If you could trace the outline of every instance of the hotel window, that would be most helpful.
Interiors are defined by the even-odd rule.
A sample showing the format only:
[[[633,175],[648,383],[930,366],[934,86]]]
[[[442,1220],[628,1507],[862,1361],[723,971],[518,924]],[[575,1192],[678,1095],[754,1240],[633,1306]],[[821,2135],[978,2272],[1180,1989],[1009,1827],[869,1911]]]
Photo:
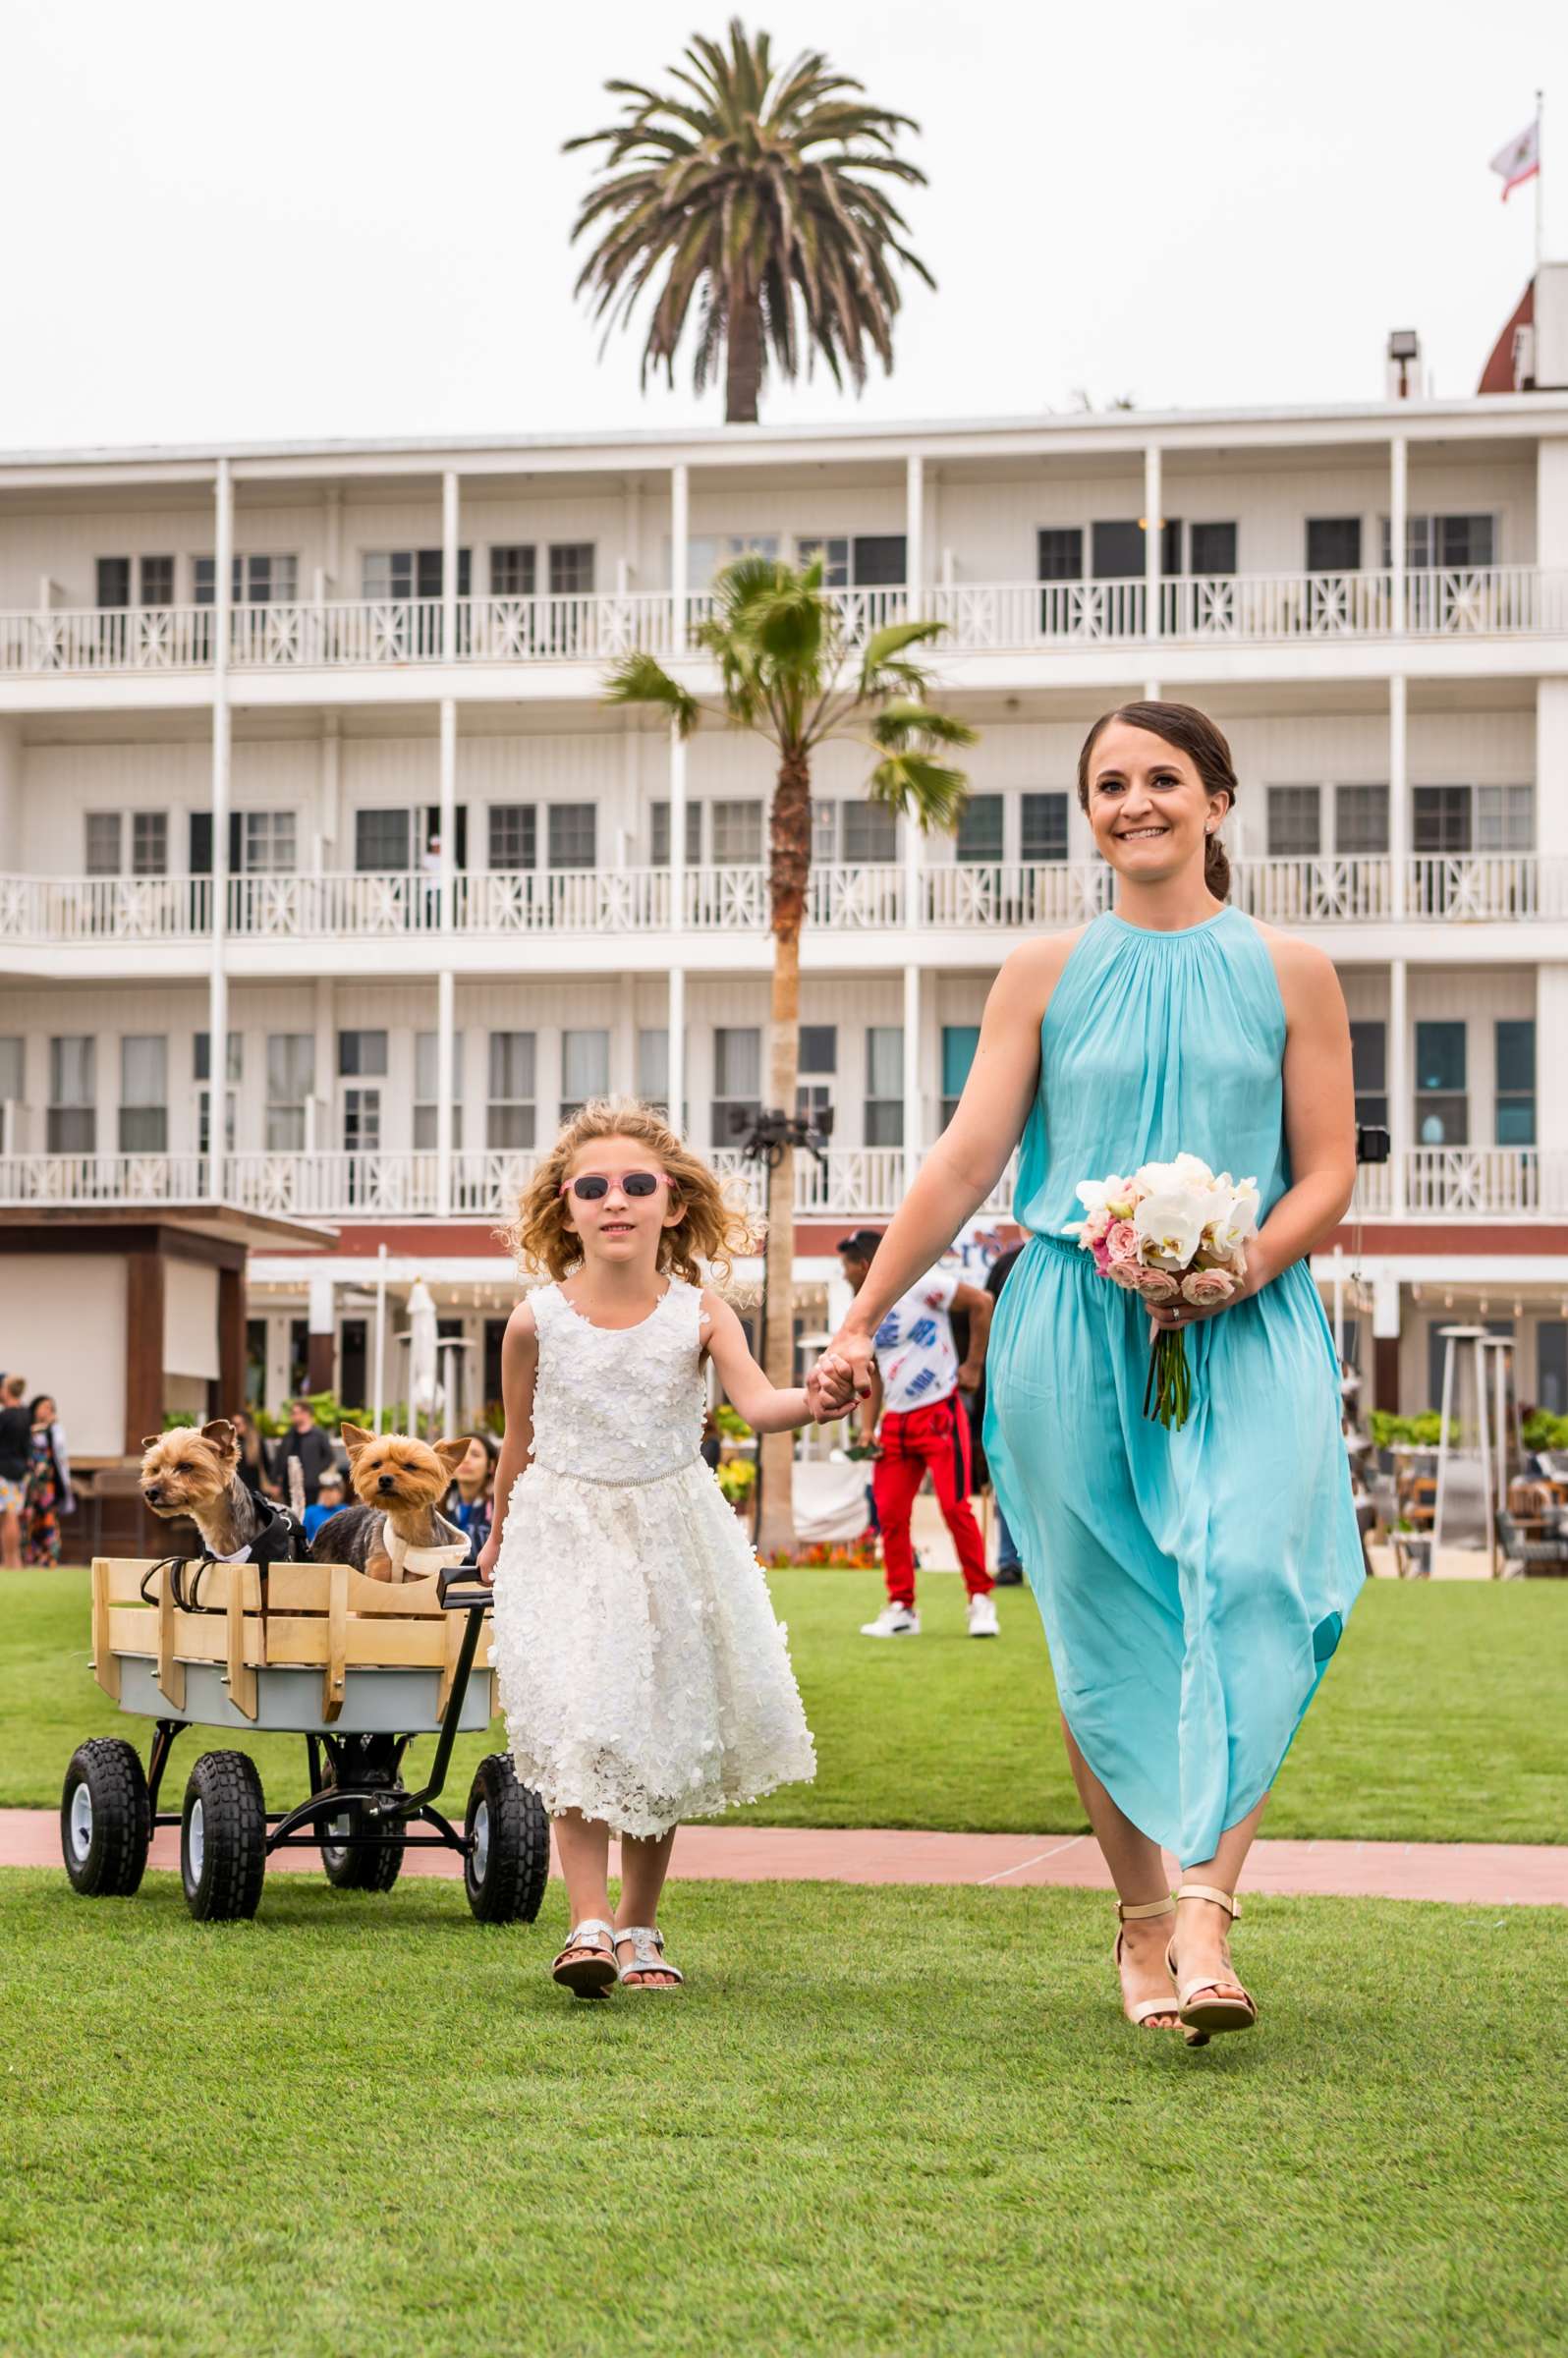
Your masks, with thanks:
[[[1416,854],[1430,856],[1470,852],[1473,847],[1472,789],[1468,786],[1417,787],[1413,795],[1413,849]]]
[[[203,1031],[195,1034],[193,1043],[193,1077],[197,1089],[197,1153],[204,1156],[210,1151],[210,1034]],[[224,1152],[233,1153],[236,1146],[237,1105],[236,1086],[242,1079],[242,1034],[232,1031],[227,1036]]]
[[[1389,805],[1386,785],[1340,785],[1335,787],[1335,851],[1340,857],[1384,855],[1389,849]]]
[[[640,1100],[663,1116],[667,1116],[669,1081],[669,1035],[666,1027],[640,1029],[637,1036],[637,1093]]]
[[[51,1153],[89,1153],[95,1151],[95,1039],[91,1036],[63,1036],[50,1039],[50,1095],[46,1117],[46,1151]]]
[[[719,1028],[714,1031],[714,1093],[710,1105],[710,1142],[715,1149],[733,1146],[743,1132],[756,1120],[760,1109],[761,1032],[756,1028]]]
[[[1187,571],[1193,576],[1234,576],[1237,568],[1237,526],[1235,522],[1193,523],[1189,528],[1190,539]]]
[[[1084,536],[1081,528],[1040,528],[1036,534],[1036,576],[1039,583],[1078,582],[1084,578]]]
[[[338,1072],[340,1078],[357,1080],[365,1078],[384,1079],[388,1071],[388,1033],[381,1029],[345,1029],[338,1032]]]
[[[1466,569],[1493,565],[1497,538],[1495,516],[1489,513],[1444,515],[1413,513],[1407,517],[1407,567],[1411,569]],[[1385,570],[1391,563],[1391,520],[1381,519],[1381,562]]]
[[[439,1102],[437,1083],[438,1059],[438,1035],[434,1032],[420,1032],[415,1035],[414,1149],[420,1151],[434,1151],[438,1148],[437,1119]],[[462,1101],[463,1037],[460,1031],[454,1035],[452,1077],[452,1146],[455,1151],[462,1148]]]
[[[1350,1025],[1355,1099],[1355,1117],[1357,1124],[1388,1128],[1388,1105],[1386,1076],[1386,1025],[1379,1021],[1352,1021]]]
[[[1480,852],[1523,852],[1535,848],[1535,790],[1531,784],[1480,787],[1476,789],[1475,848]]]
[[[942,1105],[941,1116],[943,1128],[952,1120],[965,1087],[979,1042],[980,1029],[978,1025],[942,1026],[941,1044]]]
[[[837,1057],[837,1026],[801,1026],[799,1033],[797,1099],[797,1112],[819,1128],[824,1114],[831,1115]]]
[[[650,866],[666,868],[670,865],[670,804],[664,800],[650,805]],[[688,869],[701,864],[701,803],[689,799],[686,805],[685,833],[686,837],[685,858]]]
[[[488,811],[488,869],[493,871],[532,870],[537,865],[537,808],[531,804],[491,805]]]
[[[99,609],[128,608],[134,603],[143,607],[167,607],[174,603],[175,561],[173,555],[142,555],[134,560],[125,556],[96,559],[95,603]],[[133,576],[138,593],[133,600]]]
[[[1428,1021],[1416,1024],[1416,1132],[1419,1146],[1431,1148],[1468,1144],[1467,1047],[1466,1027],[1463,1021]]]
[[[875,865],[895,863],[898,856],[897,814],[885,803],[868,800],[846,800],[841,808],[842,858],[847,864]]]
[[[710,807],[710,856],[713,866],[757,866],[762,858],[762,804],[756,800],[715,800]]]
[[[263,553],[236,555],[232,562],[231,582],[232,599],[235,604],[260,604],[295,601],[298,595],[298,556]],[[201,606],[215,603],[215,558],[200,555],[193,561],[193,602]]]
[[[168,815],[163,811],[138,811],[131,814],[132,874],[136,876],[162,876],[168,872]]]
[[[568,1120],[589,1101],[609,1097],[609,1032],[602,1029],[573,1030],[562,1033],[562,1087],[560,1112],[563,1121]]]
[[[24,1041],[20,1036],[0,1036],[0,1107],[21,1104],[24,1092],[25,1054]]]
[[[907,576],[907,538],[903,533],[859,535],[806,535],[797,537],[797,555],[803,567],[819,556],[823,565],[823,588],[903,587]]]
[[[120,1100],[118,1122],[118,1151],[123,1154],[167,1152],[167,1039],[163,1036],[122,1036],[120,1043]]]
[[[488,1039],[488,1089],[485,1143],[491,1151],[531,1150],[535,1144],[535,1035],[531,1032],[490,1032]]]
[[[411,865],[411,814],[407,808],[395,809],[363,809],[355,812],[355,866],[359,873],[407,873]]]
[[[1004,855],[1005,799],[1000,793],[970,795],[962,811],[956,836],[955,854],[958,861],[968,863],[1000,862]]]
[[[1342,518],[1308,518],[1306,526],[1306,571],[1311,572],[1355,572],[1361,568],[1362,521],[1359,517]]]
[[[1065,792],[1028,793],[1021,798],[1021,859],[1027,863],[1065,862],[1068,854],[1069,801]]]
[[[1321,851],[1321,791],[1316,786],[1268,786],[1267,791],[1267,848],[1270,858],[1315,857]]]
[[[239,870],[242,873],[256,875],[282,875],[294,873],[297,868],[297,817],[292,810],[240,813]]]
[[[368,600],[403,602],[416,598],[433,600],[443,596],[444,551],[438,547],[390,551],[365,551],[362,553],[362,596]],[[461,598],[470,594],[472,572],[472,550],[459,548],[457,593]]]
[[[904,1143],[903,1059],[904,1028],[900,1025],[868,1027],[866,1035],[866,1095],[864,1109],[864,1142],[867,1147],[901,1147]]]
[[[551,543],[548,550],[548,570],[550,594],[558,596],[591,594],[594,590],[595,543]]]
[[[312,1034],[267,1035],[266,1055],[265,1149],[268,1152],[299,1152],[305,1147],[307,1104],[314,1086],[314,1039]]]
[[[492,596],[515,597],[532,597],[536,589],[536,550],[532,544],[491,545],[488,551],[488,577],[489,592]]]
[[[122,813],[90,813],[85,814],[85,872],[88,877],[118,876],[122,871]]]
[[[742,556],[756,555],[776,562],[781,549],[778,534],[729,534],[693,537],[688,544],[688,584],[691,591],[700,593],[708,590],[719,573]]]
[[[1502,1019],[1495,1024],[1495,1093],[1494,1111],[1495,1143],[1502,1147],[1533,1147],[1537,1142],[1536,1024],[1532,1019]]]
[[[1568,1413],[1568,1320],[1539,1322],[1537,1329],[1538,1374],[1536,1398],[1540,1408],[1549,1414],[1560,1416]]]
[[[591,803],[550,804],[547,814],[548,865],[551,870],[592,870],[596,868],[596,806]]]

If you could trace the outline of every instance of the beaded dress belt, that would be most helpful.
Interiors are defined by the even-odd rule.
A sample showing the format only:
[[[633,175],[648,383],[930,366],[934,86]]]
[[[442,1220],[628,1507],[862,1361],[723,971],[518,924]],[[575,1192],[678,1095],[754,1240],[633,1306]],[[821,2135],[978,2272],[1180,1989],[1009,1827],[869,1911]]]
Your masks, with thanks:
[[[695,1455],[691,1460],[656,1474],[628,1478],[605,1478],[583,1473],[576,1469],[556,1468],[534,1462],[537,1470],[571,1481],[584,1483],[589,1486],[616,1489],[647,1487],[671,1480],[702,1461]]]

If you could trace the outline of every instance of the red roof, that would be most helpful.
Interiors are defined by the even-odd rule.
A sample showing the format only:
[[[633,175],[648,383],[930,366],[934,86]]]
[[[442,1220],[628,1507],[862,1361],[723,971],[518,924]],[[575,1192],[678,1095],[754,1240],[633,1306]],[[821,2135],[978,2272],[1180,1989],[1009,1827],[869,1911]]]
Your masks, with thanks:
[[[1534,283],[1532,279],[1501,333],[1487,361],[1478,387],[1479,394],[1513,393],[1516,389],[1514,371],[1514,338],[1517,327],[1534,323]]]

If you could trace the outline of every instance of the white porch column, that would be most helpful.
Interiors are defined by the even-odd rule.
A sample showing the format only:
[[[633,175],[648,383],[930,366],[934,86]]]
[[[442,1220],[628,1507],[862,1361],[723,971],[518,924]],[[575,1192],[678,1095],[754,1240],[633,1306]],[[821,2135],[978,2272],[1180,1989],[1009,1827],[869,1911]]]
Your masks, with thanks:
[[[911,962],[904,968],[903,1053],[904,1134],[904,1185],[906,1193],[913,1184],[924,1152],[924,1115],[922,1090],[921,1030],[921,969]]]
[[[1146,636],[1153,641],[1161,635],[1162,529],[1162,452],[1158,444],[1148,444],[1145,452],[1145,571]]]
[[[318,823],[313,832],[313,867],[316,873],[337,869],[340,864],[337,849],[340,825],[341,741],[339,715],[331,712],[324,717],[320,748]]]
[[[436,1171],[436,1207],[439,1217],[449,1217],[452,1211],[454,1039],[455,982],[453,970],[444,967],[437,975]]]
[[[458,650],[457,618],[460,522],[459,480],[456,471],[448,469],[442,476],[442,654],[447,661],[453,660]]]
[[[215,482],[211,809],[210,940],[211,946],[208,1016],[210,1094],[208,1195],[214,1202],[223,1200],[225,1176],[228,1004],[226,962],[228,900],[228,847],[231,775],[231,717],[228,689],[234,540],[233,481],[229,460],[218,460]]]
[[[1537,968],[1537,1077],[1541,1205],[1542,1211],[1561,1216],[1568,1207],[1568,1091],[1548,1080],[1542,1085],[1558,1043],[1568,1035],[1568,962],[1541,962]]]
[[[916,619],[919,601],[925,578],[924,460],[920,453],[910,453],[906,465],[906,581],[908,586],[911,617]]]
[[[1408,777],[1408,684],[1404,673],[1392,675],[1389,687],[1389,814],[1390,914],[1395,920],[1403,919],[1408,910],[1411,856],[1411,815]]]
[[[439,822],[440,832],[439,898],[439,924],[443,932],[451,932],[455,922],[454,894],[457,746],[456,704],[452,698],[444,698],[440,703],[439,748]]]
[[[324,540],[326,580],[331,595],[341,596],[342,491],[339,485],[330,485],[325,493]]]
[[[1408,479],[1408,437],[1396,433],[1390,442],[1390,629],[1398,637],[1406,632]]]
[[[688,744],[672,721],[669,742],[669,920],[671,931],[679,937],[686,930],[686,849],[688,794]]]
[[[1396,1218],[1406,1212],[1408,1156],[1412,1142],[1411,1047],[1408,1000],[1408,962],[1401,957],[1390,961],[1389,978],[1387,1073],[1390,1144],[1390,1208]]]
[[[313,1022],[312,1082],[306,1108],[306,1154],[334,1151],[334,1139],[341,1139],[341,1131],[334,1131],[333,1116],[337,1102],[335,978],[317,975],[313,982],[312,1018]]]
[[[685,463],[676,463],[671,470],[671,498],[670,515],[671,548],[670,586],[672,610],[670,644],[672,654],[681,655],[688,649],[689,545],[690,535],[689,470]]]
[[[686,1063],[685,1048],[686,1019],[686,975],[684,967],[673,963],[669,975],[667,1061],[668,1110],[670,1125],[678,1136],[685,1137]]]

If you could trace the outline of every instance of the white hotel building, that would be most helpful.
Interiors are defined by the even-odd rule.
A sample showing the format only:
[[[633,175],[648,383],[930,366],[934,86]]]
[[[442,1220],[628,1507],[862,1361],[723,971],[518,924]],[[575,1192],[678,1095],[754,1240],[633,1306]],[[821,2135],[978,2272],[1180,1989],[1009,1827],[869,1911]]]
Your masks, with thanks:
[[[368,1285],[384,1243],[395,1296],[422,1272],[466,1354],[467,1411],[498,1390],[498,1338],[515,1287],[489,1232],[565,1107],[608,1088],[683,1104],[696,1143],[733,1153],[730,1114],[758,1101],[770,953],[764,886],[765,748],[711,730],[681,751],[653,721],[601,704],[606,661],[643,644],[700,685],[687,634],[714,569],[734,550],[825,551],[832,585],[858,625],[913,612],[939,618],[941,693],[981,731],[958,839],[920,840],[865,805],[863,757],[838,747],[817,767],[816,862],[802,982],[802,1095],[836,1117],[824,1169],[801,1158],[800,1311],[819,1323],[835,1235],[888,1213],[963,1081],[989,978],[1014,942],[1103,906],[1104,882],[1072,788],[1086,725],[1115,700],[1154,692],[1203,703],[1230,734],[1243,790],[1227,831],[1241,906],[1318,941],[1337,962],[1354,1023],[1360,1113],[1393,1134],[1345,1235],[1347,1343],[1379,1405],[1428,1405],[1433,1329],[1460,1311],[1512,1326],[1522,1398],[1568,1403],[1568,389],[1328,408],[403,442],[41,453],[0,459],[0,1309],[28,1304],[28,1357],[50,1290],[24,1248],[28,1223],[84,1211],[140,1226],[202,1202],[327,1225],[326,1251],[252,1250],[245,1303],[252,1396],[275,1406],[303,1380],[370,1395]],[[170,1364],[163,1405],[208,1406],[213,1370]],[[72,1437],[88,1456],[121,1446],[113,1412]],[[227,1037],[222,1118],[211,1112],[211,1039]]]

